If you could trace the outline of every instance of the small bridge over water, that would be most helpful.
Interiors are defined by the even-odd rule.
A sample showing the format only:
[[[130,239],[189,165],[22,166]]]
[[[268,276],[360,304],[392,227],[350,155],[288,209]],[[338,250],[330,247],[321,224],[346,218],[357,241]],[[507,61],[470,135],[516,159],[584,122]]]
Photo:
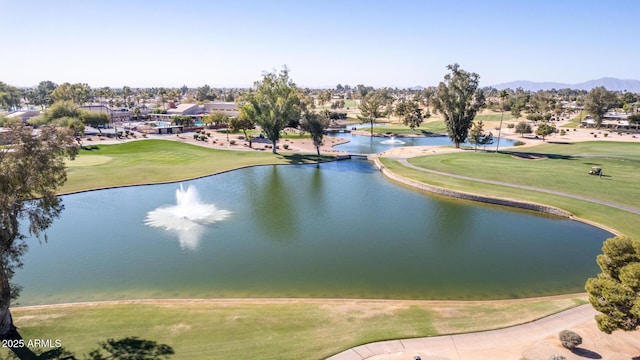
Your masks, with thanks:
[[[352,130],[344,128],[328,128],[324,130],[324,133],[328,134],[333,133],[350,133]]]
[[[343,160],[349,160],[355,157],[357,158],[361,158],[368,159],[369,157],[370,156],[375,154],[370,154],[350,153],[346,153],[344,154],[340,154],[336,156],[336,158],[338,161]]]

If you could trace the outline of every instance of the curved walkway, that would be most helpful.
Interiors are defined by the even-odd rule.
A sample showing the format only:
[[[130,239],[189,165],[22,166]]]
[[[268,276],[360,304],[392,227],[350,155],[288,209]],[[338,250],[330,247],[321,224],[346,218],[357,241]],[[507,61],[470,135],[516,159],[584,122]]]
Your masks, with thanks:
[[[497,330],[482,332],[463,334],[378,342],[355,347],[330,357],[326,360],[342,360],[385,359],[390,358],[394,355],[406,359],[413,359],[413,356],[419,356],[424,360],[430,359],[447,360],[520,359],[523,351],[528,346],[549,336],[556,336],[562,330],[593,321],[597,312],[589,305],[583,305],[578,307],[525,324]]]
[[[409,163],[405,157],[400,159],[396,158],[395,160],[399,161],[403,165],[415,170],[461,179],[508,187],[518,188],[519,189],[535,191],[577,199],[591,202],[611,207],[630,212],[640,215],[640,209],[608,201],[585,196],[578,195],[546,189],[523,185],[519,185],[500,181],[489,180],[465,176],[459,175],[423,168]]]

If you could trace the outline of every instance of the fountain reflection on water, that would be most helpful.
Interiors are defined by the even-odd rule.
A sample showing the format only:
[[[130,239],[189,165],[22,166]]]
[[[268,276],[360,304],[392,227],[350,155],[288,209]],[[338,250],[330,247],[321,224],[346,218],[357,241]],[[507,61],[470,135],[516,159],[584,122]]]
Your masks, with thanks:
[[[181,184],[179,189],[176,190],[176,206],[160,207],[147,213],[144,223],[148,226],[163,228],[168,231],[175,232],[178,236],[181,248],[191,250],[197,249],[200,240],[205,230],[205,225],[210,224],[227,219],[231,214],[229,210],[218,209],[212,204],[206,204],[201,202],[198,196],[196,189],[192,184],[185,190]]]
[[[405,144],[405,142],[397,139],[396,138],[395,136],[391,136],[389,140],[387,140],[381,141],[381,144],[387,144],[400,145]]]

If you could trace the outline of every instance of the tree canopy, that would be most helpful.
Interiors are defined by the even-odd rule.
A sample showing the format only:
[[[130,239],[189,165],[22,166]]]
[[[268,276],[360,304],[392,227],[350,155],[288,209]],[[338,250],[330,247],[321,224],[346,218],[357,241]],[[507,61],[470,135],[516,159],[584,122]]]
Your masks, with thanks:
[[[255,128],[255,125],[251,119],[242,111],[237,117],[230,119],[229,124],[229,130],[233,132],[237,132],[242,130],[245,138],[249,141],[249,147],[252,147],[252,136],[248,135],[246,131]]]
[[[608,334],[616,330],[633,331],[640,325],[640,241],[624,236],[618,236],[607,240],[603,243],[602,254],[598,255],[596,260],[602,272],[595,278],[588,279],[585,288],[589,295],[589,300],[593,307],[602,314],[595,315],[599,329]]]
[[[459,64],[447,65],[451,73],[445,75],[444,81],[439,83],[432,101],[435,110],[443,114],[449,137],[454,143],[456,148],[459,148],[461,143],[467,139],[469,130],[472,125],[473,120],[478,111],[483,105],[485,101],[484,94],[478,89],[479,83],[479,75],[476,73],[470,73],[460,68]]]
[[[16,87],[6,84],[0,81],[0,107],[3,107],[9,110],[13,110],[17,109],[20,105],[21,98],[21,94],[20,90]]]
[[[299,92],[295,84],[290,78],[288,69],[285,67],[278,73],[272,72],[263,74],[263,79],[255,83],[254,88],[247,93],[244,98],[245,102],[241,110],[252,122],[260,126],[268,139],[273,143],[272,150],[276,154],[277,143],[280,138],[280,132],[292,122],[298,122],[301,114]]]
[[[91,126],[100,129],[100,126],[106,125],[110,122],[110,118],[108,114],[103,112],[92,112],[78,108],[76,104],[69,100],[65,101],[60,101],[55,103],[42,114],[36,117],[29,119],[29,123],[33,125],[54,125],[68,128],[73,130],[75,136],[80,136],[84,134],[85,126]]]
[[[370,128],[371,134],[373,137],[373,127],[375,120],[383,116],[382,107],[386,102],[384,97],[380,94],[376,92],[364,92],[365,94],[362,99],[359,106],[361,114],[357,116],[360,121],[364,123],[367,120],[370,124]]]
[[[592,115],[596,124],[598,128],[601,126],[604,115],[616,102],[616,97],[614,93],[607,90],[601,86],[592,89],[586,96],[585,103],[585,110]]]
[[[521,135],[521,137],[525,134],[529,134],[533,132],[531,125],[525,121],[521,121],[516,124],[515,128],[515,132]]]
[[[423,115],[422,110],[419,106],[419,103],[416,101],[400,101],[396,106],[395,111],[396,115],[402,119],[404,125],[408,126],[413,130],[417,127],[419,127],[425,118],[429,117],[429,114]]]
[[[48,228],[63,209],[62,201],[55,195],[56,189],[66,182],[65,157],[73,158],[77,152],[73,137],[69,130],[52,126],[42,126],[34,133],[30,127],[20,124],[12,126],[4,136],[8,146],[0,148],[0,336],[8,336],[14,329],[9,309],[11,299],[17,297],[16,289],[9,284],[16,268],[22,265],[20,258],[27,250],[25,230],[31,235],[38,237]],[[28,226],[20,225],[22,221],[26,222]]]
[[[308,131],[311,135],[313,143],[316,148],[317,154],[319,158],[320,155],[320,147],[323,143],[324,130],[329,126],[330,119],[326,115],[326,111],[324,114],[320,114],[311,112],[305,112],[302,119],[301,126],[303,130]]]
[[[546,123],[542,123],[537,127],[536,132],[535,130],[536,135],[541,136],[544,141],[546,137],[553,134],[557,131],[556,127],[554,125],[550,125]]]
[[[484,128],[483,130],[484,125],[481,120],[473,123],[473,126],[469,133],[467,141],[472,144],[474,144],[474,151],[478,151],[477,150],[478,145],[482,145],[484,146],[493,143],[493,136],[491,132],[485,133]]]

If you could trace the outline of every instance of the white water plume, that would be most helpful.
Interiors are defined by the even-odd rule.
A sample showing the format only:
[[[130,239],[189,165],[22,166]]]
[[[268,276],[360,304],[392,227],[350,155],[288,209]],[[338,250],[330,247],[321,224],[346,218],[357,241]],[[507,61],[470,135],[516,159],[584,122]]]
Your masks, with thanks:
[[[174,232],[178,235],[181,248],[185,249],[194,250],[197,248],[206,225],[227,219],[231,214],[229,210],[218,209],[212,204],[206,204],[201,202],[198,196],[196,188],[191,185],[185,190],[181,184],[179,189],[176,190],[176,205],[172,206],[160,207],[147,213],[144,223],[148,226],[163,228],[168,231]]]
[[[395,136],[391,136],[389,140],[387,140],[381,141],[381,144],[405,144],[405,142],[401,140],[396,139],[396,137]]]

